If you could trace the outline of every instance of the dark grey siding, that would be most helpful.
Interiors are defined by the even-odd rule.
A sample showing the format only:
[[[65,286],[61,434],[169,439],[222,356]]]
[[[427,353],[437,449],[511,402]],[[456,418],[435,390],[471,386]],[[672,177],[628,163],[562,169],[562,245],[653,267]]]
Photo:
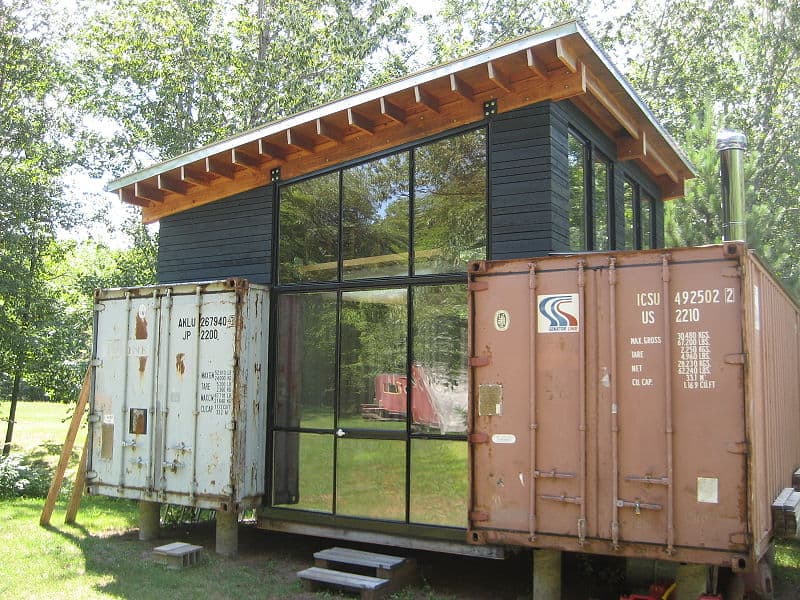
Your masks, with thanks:
[[[490,123],[489,154],[490,253],[491,259],[499,259],[547,254],[552,248],[551,231],[553,219],[552,215],[551,192],[552,179],[551,166],[550,108],[548,103],[543,103],[499,115]]]
[[[273,199],[272,186],[265,186],[160,219],[158,277],[160,283],[172,283],[221,279],[234,276],[246,278],[255,283],[270,283],[273,211]]]

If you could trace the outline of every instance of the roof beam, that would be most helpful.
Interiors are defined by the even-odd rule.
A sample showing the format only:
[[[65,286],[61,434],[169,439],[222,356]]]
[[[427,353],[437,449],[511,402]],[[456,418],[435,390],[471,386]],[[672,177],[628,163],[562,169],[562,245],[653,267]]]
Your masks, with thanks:
[[[451,91],[465,99],[471,102],[475,100],[475,90],[461,78],[454,74],[450,74],[450,83]]]
[[[262,138],[258,140],[259,154],[269,160],[275,160],[282,162],[286,160],[286,150],[278,146],[269,142]]]
[[[241,166],[248,169],[259,170],[262,164],[262,160],[258,157],[253,156],[239,149],[235,148],[231,150],[231,162],[236,165]]]
[[[438,113],[440,112],[440,103],[438,99],[423,89],[421,85],[416,85],[414,89],[415,102],[423,106],[433,112]]]
[[[205,160],[205,168],[207,173],[211,173],[227,179],[234,179],[235,173],[234,164],[225,162],[218,158],[209,156]]]
[[[134,183],[134,195],[139,198],[142,198],[149,201],[159,203],[164,201],[164,193],[158,189],[142,181]]]
[[[371,121],[362,115],[356,112],[352,109],[348,107],[347,111],[348,125],[370,135],[374,135],[375,126]]]
[[[667,176],[661,176],[656,178],[656,182],[662,194],[662,200],[670,200],[685,197],[685,181],[682,177],[677,181],[673,181]]]
[[[122,202],[138,206],[144,208],[148,208],[154,204],[147,199],[136,197],[132,187],[123,187],[118,190],[119,197]]]
[[[674,169],[672,169],[657,150],[652,147],[647,147],[648,153],[647,155],[657,167],[654,171],[665,174],[673,183],[678,183],[680,178]]]
[[[510,82],[505,75],[503,75],[494,63],[490,61],[487,64],[488,77],[494,84],[497,87],[508,93],[512,93],[512,88]]]
[[[639,134],[638,122],[627,112],[613,96],[602,84],[596,76],[587,69],[587,90],[616,120],[632,137],[636,138]]]
[[[556,39],[555,43],[556,47],[556,56],[572,73],[576,73],[579,65],[579,61],[570,45],[563,39]]]
[[[381,114],[387,117],[398,124],[405,124],[408,118],[405,110],[394,104],[384,97],[380,97],[380,106]]]
[[[189,188],[188,183],[179,179],[169,176],[166,174],[159,174],[157,177],[157,188],[161,191],[175,193],[181,195],[185,195]]]
[[[527,65],[530,71],[540,78],[547,79],[548,75],[548,71],[546,66],[536,55],[533,48],[528,48],[526,51]]]
[[[638,137],[620,138],[616,140],[618,159],[624,161],[638,159],[644,159],[647,155],[647,143],[645,131],[640,131]]]
[[[553,76],[545,82],[544,86],[550,88],[546,98],[555,101],[561,100],[575,96],[585,94],[587,90],[586,71],[586,66],[582,63],[578,63],[575,73],[568,71],[560,76]],[[538,85],[543,86],[540,82]]]
[[[345,134],[342,130],[331,123],[320,118],[316,119],[316,132],[318,136],[337,143],[344,143]]]
[[[309,139],[297,131],[290,128],[286,130],[286,143],[290,146],[312,154],[315,152],[315,144]]]
[[[212,182],[213,178],[209,173],[193,168],[188,165],[181,166],[181,173],[180,178],[182,182],[190,183],[194,185],[203,187],[207,186]]]

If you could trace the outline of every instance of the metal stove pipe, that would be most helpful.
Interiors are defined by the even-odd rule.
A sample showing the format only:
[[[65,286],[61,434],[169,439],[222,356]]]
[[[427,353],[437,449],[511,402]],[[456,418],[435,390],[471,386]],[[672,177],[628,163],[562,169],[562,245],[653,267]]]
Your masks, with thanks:
[[[747,138],[743,133],[725,129],[718,131],[716,147],[720,155],[720,171],[722,194],[722,241],[730,241],[737,240],[746,241],[745,194],[743,158],[747,143]]]

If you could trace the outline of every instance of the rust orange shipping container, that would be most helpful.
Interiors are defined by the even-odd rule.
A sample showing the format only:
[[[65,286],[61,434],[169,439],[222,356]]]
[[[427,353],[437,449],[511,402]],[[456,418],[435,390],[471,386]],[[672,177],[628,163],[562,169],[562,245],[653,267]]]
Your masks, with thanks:
[[[752,570],[770,546],[772,536],[770,505],[800,464],[800,311],[745,244],[735,242],[697,248],[587,254],[519,260],[474,262],[470,266],[471,393],[470,438],[471,497],[469,539],[473,543],[517,545],[728,566],[736,570]]]

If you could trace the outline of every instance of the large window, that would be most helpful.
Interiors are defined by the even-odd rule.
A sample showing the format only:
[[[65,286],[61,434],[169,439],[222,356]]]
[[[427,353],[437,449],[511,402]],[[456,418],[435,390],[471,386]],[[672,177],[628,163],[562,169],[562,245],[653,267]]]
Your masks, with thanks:
[[[624,249],[649,249],[655,247],[655,228],[653,212],[654,210],[652,197],[641,189],[638,183],[626,178],[624,182],[623,193],[625,224],[625,244]]]
[[[569,198],[569,248],[574,251],[595,250],[610,250],[612,242],[610,213],[611,215],[612,163],[587,141],[571,131],[568,137]]]
[[[275,405],[271,422],[273,467],[272,506],[346,516],[465,528],[467,508],[467,293],[464,273],[468,261],[487,257],[486,130],[477,129],[282,187],[279,191],[279,230],[277,278]]]

